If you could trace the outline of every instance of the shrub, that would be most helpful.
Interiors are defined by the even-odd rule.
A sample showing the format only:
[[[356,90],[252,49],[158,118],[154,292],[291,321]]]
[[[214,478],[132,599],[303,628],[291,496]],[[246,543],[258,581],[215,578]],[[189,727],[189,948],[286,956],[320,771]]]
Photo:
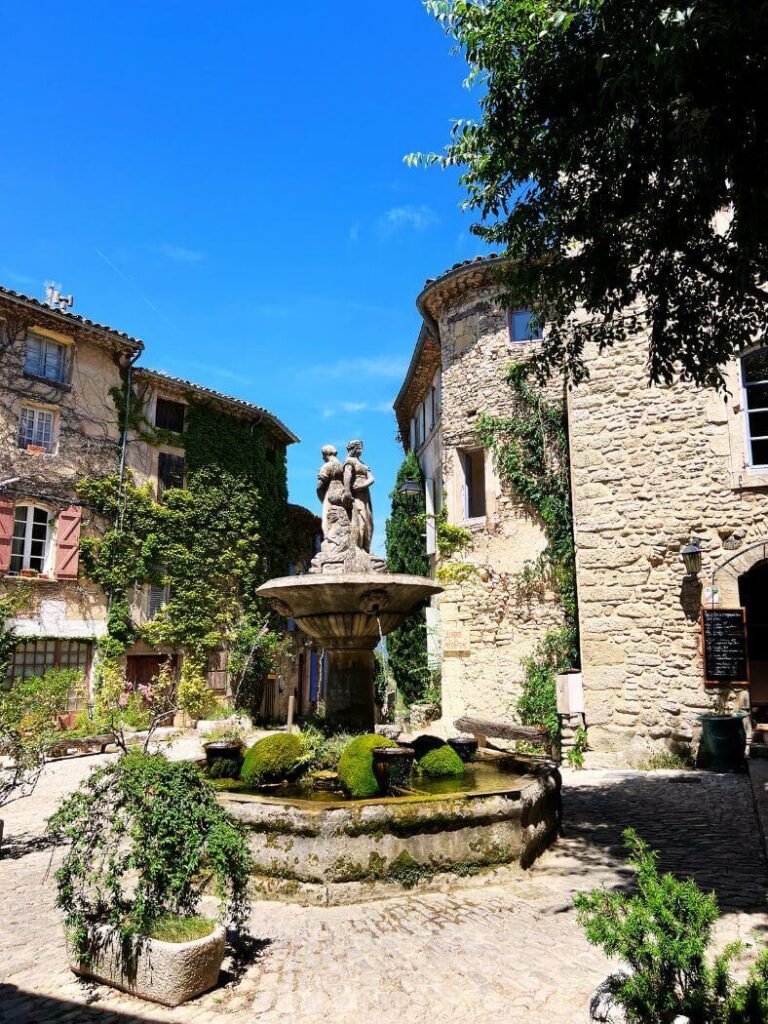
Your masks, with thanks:
[[[690,1017],[694,1024],[759,1024],[768,1020],[768,952],[760,955],[745,984],[734,984],[728,970],[729,961],[741,948],[734,943],[709,967],[704,956],[710,943],[712,926],[719,914],[715,895],[703,893],[692,879],[679,880],[669,873],[659,875],[656,854],[629,828],[623,833],[629,853],[628,862],[636,873],[637,891],[635,895],[601,889],[575,895],[577,918],[591,944],[599,945],[609,957],[618,957],[632,969],[630,974],[617,973],[608,978],[608,987],[625,1013],[629,1024],[671,1024],[679,1014]]]
[[[240,775],[242,780],[250,786],[255,786],[283,781],[295,773],[302,764],[305,752],[301,737],[295,734],[279,733],[260,740],[253,744],[245,754]]]
[[[93,771],[75,792],[66,798],[47,825],[52,840],[71,844],[57,873],[57,905],[64,911],[66,931],[78,954],[88,961],[91,925],[103,922],[118,928],[124,937],[149,935],[155,923],[168,915],[194,917],[207,879],[212,878],[220,903],[220,915],[227,916],[235,927],[241,927],[247,914],[246,889],[251,862],[241,827],[229,819],[218,803],[214,791],[192,763],[169,761],[164,756],[132,751],[106,767]]]
[[[436,778],[447,777],[461,778],[464,774],[464,764],[459,756],[447,743],[437,748],[427,752],[419,762],[419,771],[427,776]]]
[[[690,746],[686,745],[678,751],[664,750],[655,752],[643,766],[644,770],[689,770],[695,768],[695,756]]]
[[[336,771],[342,752],[355,737],[354,733],[338,733],[328,736],[315,726],[305,724],[302,728],[301,736],[304,747],[307,771],[324,770]]]
[[[382,747],[396,747],[398,743],[376,734],[365,734],[354,739],[344,748],[338,763],[339,782],[348,796],[355,798],[364,798],[376,795],[380,790],[373,772],[373,750]]]
[[[209,770],[209,779],[235,779],[239,778],[241,769],[240,761],[230,758],[216,758],[211,764]]]

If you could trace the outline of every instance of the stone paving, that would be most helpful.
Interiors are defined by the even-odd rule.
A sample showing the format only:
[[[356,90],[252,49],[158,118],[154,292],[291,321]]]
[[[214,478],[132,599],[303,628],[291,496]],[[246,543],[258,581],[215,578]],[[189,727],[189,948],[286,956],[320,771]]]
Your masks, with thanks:
[[[216,1020],[270,1024],[355,1024],[378,1016],[408,1024],[422,1024],[482,1014],[512,1024],[565,1024],[586,1020],[587,995],[611,968],[601,953],[587,944],[576,924],[571,902],[574,891],[603,883],[625,884],[620,829],[631,824],[662,853],[662,866],[693,877],[717,892],[724,914],[717,930],[718,945],[737,936],[755,946],[767,941],[766,869],[748,778],[680,772],[649,773],[565,772],[565,834],[534,868],[505,885],[479,885],[453,893],[416,894],[350,907],[308,908],[276,903],[255,904],[250,924],[255,956],[244,970],[223,978],[218,989],[172,1011],[105,988],[80,982],[66,968],[59,915],[52,907],[51,851],[38,848],[44,818],[100,758],[82,758],[52,765],[35,794],[4,809],[9,849],[0,864],[0,1019],[9,1024],[72,1022],[131,1024],[147,1021],[199,1024]],[[61,851],[53,851],[54,867]]]

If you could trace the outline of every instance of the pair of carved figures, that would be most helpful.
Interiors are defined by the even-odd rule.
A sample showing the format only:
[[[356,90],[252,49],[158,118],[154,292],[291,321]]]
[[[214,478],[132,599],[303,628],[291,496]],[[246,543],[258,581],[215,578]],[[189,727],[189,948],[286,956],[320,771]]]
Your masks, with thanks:
[[[347,456],[343,464],[338,458],[337,449],[330,445],[322,447],[323,464],[318,471],[317,495],[322,503],[322,525],[323,541],[320,551],[313,561],[310,572],[328,572],[332,573],[382,571],[385,563],[370,554],[373,531],[373,516],[370,492],[374,479],[369,467],[362,462],[362,441],[354,440],[347,445]]]

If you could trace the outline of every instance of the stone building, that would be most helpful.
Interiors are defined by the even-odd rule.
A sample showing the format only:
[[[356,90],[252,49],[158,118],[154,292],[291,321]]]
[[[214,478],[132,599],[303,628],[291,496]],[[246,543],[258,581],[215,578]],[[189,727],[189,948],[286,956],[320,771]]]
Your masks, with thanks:
[[[203,386],[133,365],[144,350],[143,342],[74,314],[0,287],[0,595],[18,606],[6,624],[21,640],[14,649],[9,676],[37,674],[53,666],[80,668],[91,682],[96,641],[107,632],[107,601],[100,587],[83,576],[79,562],[81,531],[103,527],[79,502],[74,486],[81,478],[119,473],[122,463],[136,485],[147,485],[158,501],[166,488],[185,486],[185,421],[191,403],[201,404],[267,435],[266,451],[284,466],[284,452],[299,439],[268,410]],[[125,673],[134,682],[147,681],[169,657],[179,666],[180,652],[137,641],[127,651]],[[149,585],[135,588],[130,595],[132,621],[139,627],[150,621],[167,600],[167,588]],[[208,685],[219,695],[227,692],[228,678],[225,652],[211,654],[208,667]],[[274,692],[299,690],[306,685],[296,660],[285,665],[286,676],[274,679]],[[134,404],[127,432],[121,413],[129,381]],[[276,715],[285,711],[267,688],[264,701]],[[311,558],[314,540],[309,536],[307,557]]]
[[[750,706],[754,721],[768,716],[768,349],[754,349],[727,366],[725,393],[683,385],[648,387],[646,338],[637,336],[600,355],[587,352],[590,378],[569,392],[553,379],[547,398],[564,401],[568,417],[584,712],[593,763],[642,762],[657,748],[679,749],[697,738],[699,713],[718,707]],[[432,613],[442,643],[443,715],[449,722],[465,712],[501,717],[514,712],[527,655],[562,616],[552,593],[521,597],[515,582],[526,562],[534,560],[546,544],[540,522],[498,479],[489,452],[480,447],[475,426],[481,413],[502,417],[512,411],[512,394],[504,379],[508,364],[526,359],[537,343],[526,310],[505,311],[497,306],[493,256],[463,263],[427,284],[416,300],[423,322],[408,373],[394,405],[405,449],[414,448],[426,477],[427,500],[446,509],[448,522],[467,527],[473,538],[462,557],[478,570],[464,583],[449,586]],[[744,608],[746,665],[732,671],[742,678],[706,679],[701,606],[718,611]],[[688,574],[680,553],[693,537],[702,550],[702,571]],[[575,702],[582,700],[575,677]]]

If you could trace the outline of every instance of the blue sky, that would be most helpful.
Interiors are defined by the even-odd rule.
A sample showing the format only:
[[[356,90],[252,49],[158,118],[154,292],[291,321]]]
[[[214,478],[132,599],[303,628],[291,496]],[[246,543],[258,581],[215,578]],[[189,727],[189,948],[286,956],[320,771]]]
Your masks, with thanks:
[[[42,298],[44,280],[53,279],[75,295],[75,311],[146,340],[145,364],[262,404],[283,419],[303,440],[289,450],[290,499],[315,508],[314,483],[321,445],[362,437],[375,477],[376,546],[381,546],[391,484],[401,457],[391,405],[414,347],[419,322],[413,302],[425,279],[483,250],[469,231],[455,174],[407,169],[401,158],[411,150],[441,148],[453,118],[472,115],[477,97],[461,88],[466,66],[418,0],[395,0],[386,6],[350,0],[327,4],[299,0],[291,4],[175,2],[72,3],[33,2],[0,7],[2,150],[0,165],[0,283]]]

